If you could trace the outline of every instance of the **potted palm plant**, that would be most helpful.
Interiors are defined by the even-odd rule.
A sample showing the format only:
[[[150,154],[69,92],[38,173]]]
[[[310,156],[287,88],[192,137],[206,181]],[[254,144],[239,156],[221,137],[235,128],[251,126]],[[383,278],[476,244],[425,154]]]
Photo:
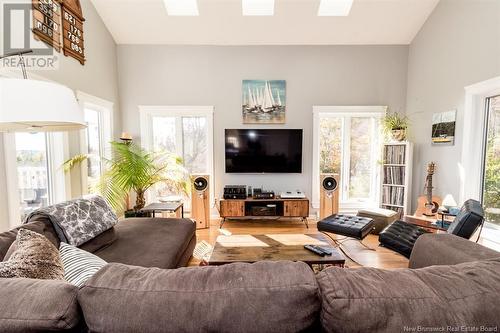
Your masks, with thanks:
[[[407,136],[407,132],[409,125],[409,120],[407,117],[395,112],[396,113],[390,113],[386,114],[382,121],[382,126],[383,130],[386,135],[391,135],[394,140],[398,141],[402,141],[406,140]]]
[[[96,192],[103,196],[108,203],[117,211],[125,210],[125,217],[141,215],[140,210],[145,207],[147,190],[157,184],[164,184],[180,193],[187,194],[188,190],[187,172],[180,157],[166,152],[151,152],[131,142],[111,142],[112,154],[111,159],[103,159],[107,169],[97,182],[93,186]],[[64,171],[69,171],[75,166],[88,159],[89,155],[78,155],[63,163]],[[131,210],[128,206],[128,197],[131,192],[135,193],[136,199],[135,204]]]

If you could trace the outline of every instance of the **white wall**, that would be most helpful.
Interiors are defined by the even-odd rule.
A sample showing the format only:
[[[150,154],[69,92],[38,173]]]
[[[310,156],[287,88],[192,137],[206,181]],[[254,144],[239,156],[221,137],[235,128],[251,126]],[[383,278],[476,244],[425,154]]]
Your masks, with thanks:
[[[9,229],[8,208],[8,202],[7,198],[8,196],[7,192],[6,173],[5,164],[3,158],[4,154],[4,150],[3,135],[0,134],[0,232],[4,231]]]
[[[407,112],[413,121],[411,131],[415,146],[413,174],[413,183],[414,209],[417,196],[423,194],[427,163],[434,160],[437,164],[437,171],[434,178],[435,194],[442,196],[450,192],[458,201],[460,185],[458,168],[461,156],[463,131],[468,129],[463,119],[465,95],[464,87],[468,85],[500,75],[500,0],[441,0],[409,47],[407,103]],[[431,135],[432,113],[457,109],[456,141],[454,146],[431,146]],[[481,167],[481,161],[477,161],[477,168]]]
[[[241,184],[260,186],[277,191],[301,189],[311,196],[312,142],[312,105],[388,105],[390,109],[398,111],[404,110],[406,100],[407,46],[277,46],[247,47],[118,45],[118,58],[120,99],[123,121],[123,130],[131,132],[137,139],[140,135],[138,105],[215,105],[214,128],[215,197],[220,197],[224,184]],[[224,173],[224,128],[253,128],[304,128],[303,174],[271,175],[232,175]],[[287,104],[286,125],[243,125],[241,117],[241,84],[243,79],[285,79],[287,84]]]
[[[83,14],[86,20],[84,24],[86,64],[83,66],[76,60],[70,57],[65,57],[62,53],[58,53],[59,57],[59,70],[32,71],[32,74],[63,84],[74,90],[80,90],[87,93],[110,101],[114,103],[114,126],[115,138],[119,135],[121,128],[121,119],[119,111],[118,85],[117,81],[116,44],[92,4],[89,0],[81,0]],[[5,165],[2,140],[0,139],[0,183],[0,231],[8,228],[7,203],[8,196],[6,192],[5,177]],[[78,154],[80,148],[79,135],[76,131],[70,134],[69,142],[70,155]],[[71,196],[78,196],[81,192],[80,176],[78,172],[73,172],[71,179],[72,191]],[[3,50],[3,25],[0,25],[0,55]],[[38,42],[34,40],[32,35],[32,45],[36,46]],[[18,2],[31,3],[31,1],[24,0]],[[4,14],[0,10],[0,15]]]

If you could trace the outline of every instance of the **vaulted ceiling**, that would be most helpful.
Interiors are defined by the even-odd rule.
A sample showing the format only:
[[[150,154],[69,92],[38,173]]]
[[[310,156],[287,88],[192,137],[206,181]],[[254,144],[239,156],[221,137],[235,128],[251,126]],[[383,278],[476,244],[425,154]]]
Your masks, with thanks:
[[[350,14],[345,17],[326,17],[317,15],[319,0],[275,0],[275,16],[242,16],[241,0],[198,0],[199,16],[168,16],[163,0],[91,0],[111,33],[118,44],[169,44],[192,45],[358,45],[409,44],[440,0],[354,0]]]

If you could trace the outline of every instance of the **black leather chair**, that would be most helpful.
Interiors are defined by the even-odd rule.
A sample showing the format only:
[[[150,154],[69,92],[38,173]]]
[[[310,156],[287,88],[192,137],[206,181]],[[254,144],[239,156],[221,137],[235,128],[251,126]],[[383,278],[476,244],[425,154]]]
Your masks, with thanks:
[[[414,245],[419,236],[430,231],[402,221],[397,221],[387,227],[380,233],[379,238],[380,245],[395,251],[409,258],[411,254]],[[464,204],[456,217],[447,230],[447,233],[468,239],[473,235],[477,228],[481,226],[484,221],[484,211],[480,203],[474,199],[469,199]]]

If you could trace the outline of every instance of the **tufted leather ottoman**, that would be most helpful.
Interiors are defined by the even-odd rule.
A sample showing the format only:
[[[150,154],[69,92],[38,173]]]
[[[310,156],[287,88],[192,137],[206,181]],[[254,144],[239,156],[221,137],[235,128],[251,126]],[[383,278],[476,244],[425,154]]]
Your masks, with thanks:
[[[334,233],[340,235],[355,238],[361,240],[365,238],[372,230],[374,225],[373,219],[364,217],[345,215],[341,215],[337,214],[325,218],[317,223],[318,231]]]
[[[403,255],[408,258],[410,257],[414,244],[419,236],[425,233],[429,233],[429,231],[412,224],[407,223],[403,221],[398,220],[387,227],[379,234],[379,241],[381,245],[392,250],[397,252]]]

